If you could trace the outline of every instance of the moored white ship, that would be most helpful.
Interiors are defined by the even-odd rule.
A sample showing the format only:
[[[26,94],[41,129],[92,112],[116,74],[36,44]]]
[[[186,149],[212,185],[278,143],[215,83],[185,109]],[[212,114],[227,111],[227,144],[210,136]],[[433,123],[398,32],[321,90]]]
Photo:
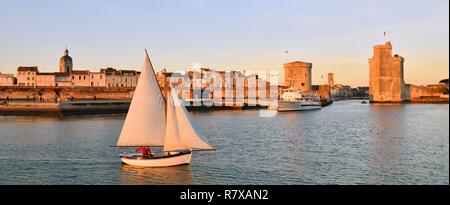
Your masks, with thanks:
[[[312,110],[321,109],[320,97],[316,95],[302,95],[301,91],[296,91],[291,87],[292,88],[284,89],[282,95],[279,100],[278,100],[270,105],[270,109],[275,109],[279,111],[297,111]]]

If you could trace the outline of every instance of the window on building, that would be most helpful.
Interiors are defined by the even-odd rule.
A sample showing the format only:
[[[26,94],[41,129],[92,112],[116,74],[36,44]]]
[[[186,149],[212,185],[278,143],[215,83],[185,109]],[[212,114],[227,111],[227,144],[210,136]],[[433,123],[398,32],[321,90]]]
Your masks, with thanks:
[[[83,76],[83,80],[86,80],[86,76]]]
[[[79,80],[81,80],[81,76],[79,76]]]
[[[74,76],[72,76],[72,80],[74,80]]]
[[[301,86],[305,86],[305,83],[301,83]]]
[[[27,77],[27,80],[30,80],[30,77]]]
[[[94,86],[94,82],[91,82],[91,86]]]
[[[102,75],[100,75],[100,79],[102,79]]]

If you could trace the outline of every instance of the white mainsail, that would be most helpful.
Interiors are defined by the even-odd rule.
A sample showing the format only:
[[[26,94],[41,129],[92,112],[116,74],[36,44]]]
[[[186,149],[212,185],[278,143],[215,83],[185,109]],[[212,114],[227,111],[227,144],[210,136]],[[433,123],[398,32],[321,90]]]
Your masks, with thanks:
[[[119,138],[116,146],[164,146],[165,127],[165,103],[151,62],[147,53],[144,63],[134,95]]]
[[[179,99],[174,89],[172,87],[172,90],[169,104],[168,100],[167,115],[167,128],[164,146],[164,151],[170,151],[186,149],[215,150],[211,145],[210,146],[202,135],[200,131],[196,128],[191,119],[183,103]]]

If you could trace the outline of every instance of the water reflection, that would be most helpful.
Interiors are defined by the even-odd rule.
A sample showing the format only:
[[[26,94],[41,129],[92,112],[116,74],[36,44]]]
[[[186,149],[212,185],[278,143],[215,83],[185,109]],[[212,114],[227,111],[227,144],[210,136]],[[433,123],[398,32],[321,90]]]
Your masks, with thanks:
[[[193,182],[191,168],[189,165],[183,165],[170,167],[158,168],[139,167],[123,164],[118,174],[119,184],[131,184],[135,185],[154,184],[192,184]]]
[[[27,123],[46,122],[54,122],[58,121],[62,119],[60,116],[4,116],[0,115],[0,123]]]
[[[404,145],[402,143],[403,137],[408,137],[403,135],[402,136],[403,124],[403,106],[399,104],[391,104],[379,105],[375,104],[370,106],[369,118],[371,126],[372,124],[373,129],[368,139],[369,141],[369,148],[368,152],[370,159],[368,163],[368,166],[373,173],[370,177],[372,182],[370,183],[390,182],[385,178],[389,178],[401,171],[397,165],[399,164],[403,154]]]
[[[115,144],[122,127],[125,116],[92,116],[52,117],[10,117],[0,116],[0,184],[448,184],[449,128],[449,105],[374,105],[362,104],[358,101],[341,101],[317,111],[282,113],[270,118],[260,117],[258,110],[211,112],[193,112],[194,120],[208,140],[218,150],[212,154],[200,153],[195,154],[191,165],[163,168],[145,168],[121,165],[118,157],[118,149],[108,147]]]

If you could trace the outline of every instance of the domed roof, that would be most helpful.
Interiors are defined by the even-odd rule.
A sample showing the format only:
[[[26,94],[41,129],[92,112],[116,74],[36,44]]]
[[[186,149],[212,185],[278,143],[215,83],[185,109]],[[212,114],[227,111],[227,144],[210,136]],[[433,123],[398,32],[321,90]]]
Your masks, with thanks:
[[[72,59],[70,56],[62,56],[60,59],[60,61],[65,61],[66,62],[70,61],[71,63]]]
[[[64,54],[65,55],[60,58],[60,62],[72,62],[72,58],[68,55],[69,53],[68,49],[66,47]]]

